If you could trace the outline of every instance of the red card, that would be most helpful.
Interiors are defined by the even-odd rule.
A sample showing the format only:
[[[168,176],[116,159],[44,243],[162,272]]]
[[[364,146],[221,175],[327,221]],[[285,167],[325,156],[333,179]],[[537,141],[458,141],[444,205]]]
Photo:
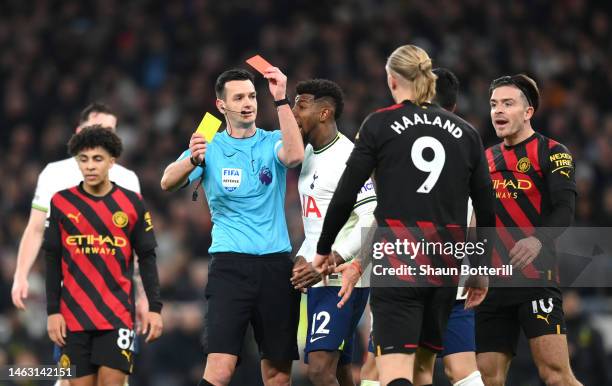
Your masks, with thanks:
[[[259,55],[256,55],[246,60],[247,63],[254,68],[263,75],[266,69],[273,66],[271,64]]]

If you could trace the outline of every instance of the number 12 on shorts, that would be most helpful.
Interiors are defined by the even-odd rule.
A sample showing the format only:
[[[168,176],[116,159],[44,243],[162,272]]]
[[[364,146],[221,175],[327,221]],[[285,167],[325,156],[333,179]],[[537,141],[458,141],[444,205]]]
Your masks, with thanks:
[[[322,311],[318,313],[313,314],[311,327],[311,336],[317,334],[329,334],[330,330],[326,328],[329,323],[331,318],[329,313],[326,311]],[[322,321],[317,329],[315,330],[316,321]]]
[[[135,334],[134,330],[126,329],[127,328],[122,328],[118,330],[118,335],[117,344],[120,349],[125,350],[134,351],[134,340]]]

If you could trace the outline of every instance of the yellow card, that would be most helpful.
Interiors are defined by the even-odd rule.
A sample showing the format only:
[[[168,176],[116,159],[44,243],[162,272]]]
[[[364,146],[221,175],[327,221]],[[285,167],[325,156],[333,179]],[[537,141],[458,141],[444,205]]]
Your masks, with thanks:
[[[207,142],[211,142],[218,131],[221,125],[222,121],[217,118],[213,115],[207,112],[204,116],[198,127],[196,131],[197,133],[201,133],[205,138]]]

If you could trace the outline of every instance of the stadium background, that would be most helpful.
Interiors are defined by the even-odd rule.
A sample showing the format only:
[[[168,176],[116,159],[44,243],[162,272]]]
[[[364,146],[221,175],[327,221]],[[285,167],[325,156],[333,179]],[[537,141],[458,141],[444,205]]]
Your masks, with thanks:
[[[427,49],[436,65],[451,68],[461,81],[458,112],[480,130],[486,146],[496,142],[489,118],[487,85],[495,77],[524,71],[538,80],[544,100],[534,122],[535,129],[569,146],[577,163],[578,198],[576,224],[608,227],[612,219],[612,62],[611,18],[603,3],[580,0],[499,2],[479,0],[409,1],[356,0],[351,2],[198,0],[168,1],[100,1],[4,0],[0,7],[0,364],[50,363],[51,345],[47,337],[44,307],[44,267],[40,258],[32,271],[27,312],[16,312],[9,298],[18,243],[27,220],[38,173],[46,163],[65,158],[67,140],[75,128],[79,111],[92,100],[103,100],[119,113],[119,132],[126,150],[119,162],[136,171],[155,222],[159,248],[159,269],[164,303],[164,336],[156,343],[143,349],[131,385],[195,385],[202,372],[200,344],[202,294],[206,281],[211,222],[205,204],[191,201],[191,189],[170,195],[158,187],[163,168],[180,154],[205,111],[214,112],[213,80],[222,71],[233,66],[245,67],[244,59],[259,52],[288,75],[290,99],[297,81],[313,77],[326,77],[339,83],[346,93],[346,106],[339,128],[352,138],[363,118],[374,109],[392,103],[385,83],[384,60],[397,45],[412,43]],[[612,301],[610,290],[582,289],[569,302],[570,351],[575,372],[585,385],[610,385],[612,356]],[[296,170],[289,173],[286,211],[294,249],[302,240]],[[536,370],[529,362],[525,341],[510,371],[509,385],[538,385]],[[255,348],[248,344],[234,385],[260,385]],[[276,128],[275,110],[264,80],[258,76],[259,126],[268,129]],[[302,365],[295,364],[295,385],[306,385]]]

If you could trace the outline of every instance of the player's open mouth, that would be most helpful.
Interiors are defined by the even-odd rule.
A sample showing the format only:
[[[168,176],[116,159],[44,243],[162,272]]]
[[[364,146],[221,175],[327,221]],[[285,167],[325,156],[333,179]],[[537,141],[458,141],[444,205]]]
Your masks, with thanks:
[[[504,118],[498,118],[497,120],[496,118],[494,122],[498,125],[502,126],[508,123],[510,121]]]

